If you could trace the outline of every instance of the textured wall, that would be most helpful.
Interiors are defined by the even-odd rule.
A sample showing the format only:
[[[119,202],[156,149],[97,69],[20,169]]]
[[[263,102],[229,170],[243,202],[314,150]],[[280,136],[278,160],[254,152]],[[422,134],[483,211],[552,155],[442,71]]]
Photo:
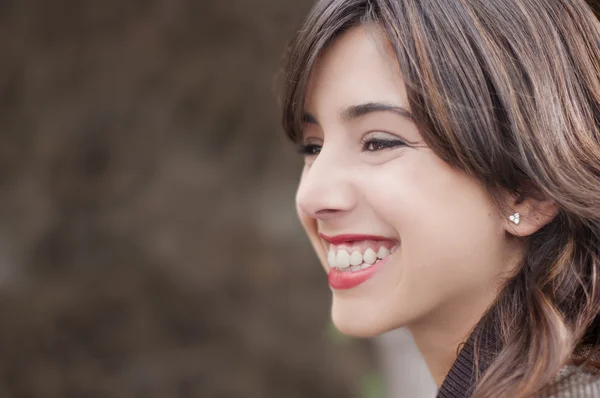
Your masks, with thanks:
[[[293,195],[301,161],[282,137],[275,98],[275,78],[286,42],[310,5],[311,1],[249,0],[94,0],[18,0],[0,2],[0,134],[0,397],[358,397],[369,382],[363,376],[374,368],[367,343],[343,340],[328,328],[329,294],[326,281],[294,216]]]

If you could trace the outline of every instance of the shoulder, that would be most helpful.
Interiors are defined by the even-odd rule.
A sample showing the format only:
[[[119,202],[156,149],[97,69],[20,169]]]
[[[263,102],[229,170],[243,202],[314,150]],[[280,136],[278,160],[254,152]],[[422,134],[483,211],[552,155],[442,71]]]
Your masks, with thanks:
[[[538,397],[540,398],[600,398],[600,373],[582,368],[569,365],[564,367],[557,376],[557,381]]]

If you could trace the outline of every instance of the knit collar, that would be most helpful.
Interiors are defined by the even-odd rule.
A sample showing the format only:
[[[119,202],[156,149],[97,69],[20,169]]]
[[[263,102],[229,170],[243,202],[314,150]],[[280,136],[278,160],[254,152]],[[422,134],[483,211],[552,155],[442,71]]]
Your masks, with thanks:
[[[457,359],[450,370],[438,392],[437,398],[470,398],[476,386],[476,381],[487,369],[501,349],[498,336],[489,329],[484,329],[482,325],[478,325],[463,346],[458,355]],[[475,363],[475,338],[477,334],[479,336],[478,343],[480,349],[479,351],[485,355],[480,355],[478,362],[479,368],[479,375],[476,374]]]

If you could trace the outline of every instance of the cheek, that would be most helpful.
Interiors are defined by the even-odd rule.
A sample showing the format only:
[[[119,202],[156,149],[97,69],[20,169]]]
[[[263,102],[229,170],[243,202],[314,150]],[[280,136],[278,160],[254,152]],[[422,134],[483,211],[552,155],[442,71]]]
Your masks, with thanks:
[[[452,169],[441,161],[416,157],[414,162],[407,161],[397,167],[387,167],[380,170],[372,183],[378,187],[370,186],[368,200],[381,217],[396,230],[401,239],[402,277],[418,284],[442,285],[451,278],[463,278],[467,273],[474,277],[467,280],[479,283],[497,273],[497,264],[489,260],[495,256],[500,257],[503,234],[496,211],[485,189],[474,180]]]

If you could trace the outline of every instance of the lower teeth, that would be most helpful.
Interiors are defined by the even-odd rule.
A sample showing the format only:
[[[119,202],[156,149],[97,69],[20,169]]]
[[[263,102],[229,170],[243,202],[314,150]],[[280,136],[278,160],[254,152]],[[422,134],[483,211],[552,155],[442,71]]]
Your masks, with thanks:
[[[356,272],[367,268],[378,263],[382,259],[377,259],[375,263],[374,264],[370,264],[364,263],[356,266],[352,265],[348,267],[343,268],[337,267],[337,269],[343,272]]]

